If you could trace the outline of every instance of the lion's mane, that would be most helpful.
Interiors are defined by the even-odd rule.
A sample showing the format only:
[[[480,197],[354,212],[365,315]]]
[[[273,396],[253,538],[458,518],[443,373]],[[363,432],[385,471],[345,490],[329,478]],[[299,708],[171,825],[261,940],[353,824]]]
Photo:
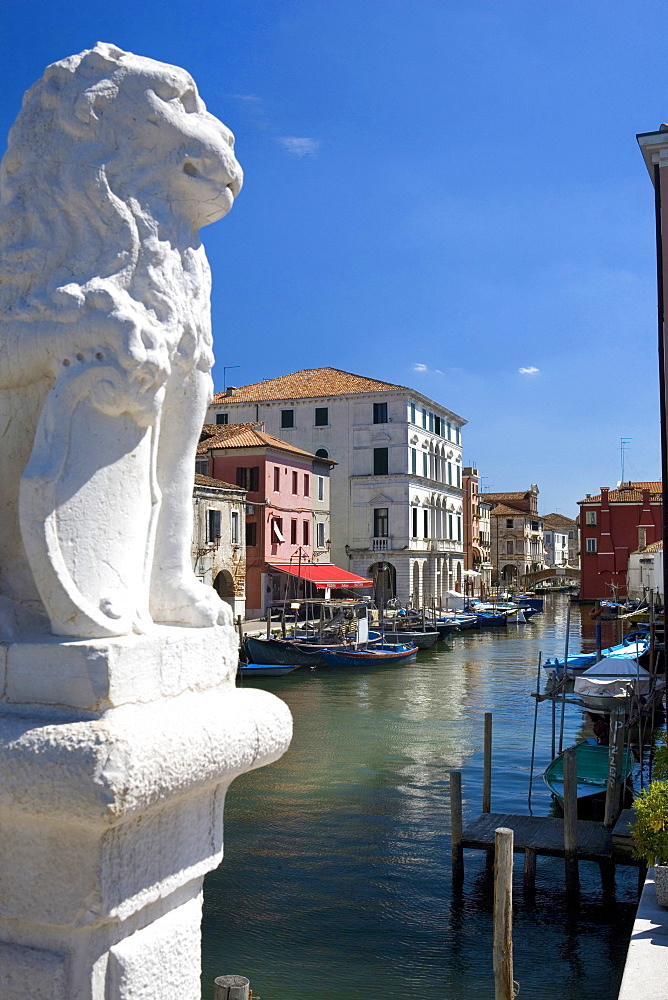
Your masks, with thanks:
[[[26,94],[19,115],[10,132],[7,151],[0,167],[0,317],[13,328],[6,341],[20,344],[23,328],[29,336],[29,324],[84,324],[92,311],[110,312],[110,306],[126,315],[134,313],[139,324],[159,339],[171,362],[208,369],[212,363],[209,305],[210,273],[201,244],[165,233],[140,196],[141,174],[152,168],[147,149],[136,149],[138,185],[131,178],[111,179],[108,165],[117,154],[119,141],[127,142],[127,121],[121,113],[108,114],[112,102],[122,113],[125,75],[133,70],[137,56],[100,42],[94,48],[51,65]],[[116,122],[124,122],[123,139],[117,134]],[[187,75],[174,67],[164,67],[170,72]]]

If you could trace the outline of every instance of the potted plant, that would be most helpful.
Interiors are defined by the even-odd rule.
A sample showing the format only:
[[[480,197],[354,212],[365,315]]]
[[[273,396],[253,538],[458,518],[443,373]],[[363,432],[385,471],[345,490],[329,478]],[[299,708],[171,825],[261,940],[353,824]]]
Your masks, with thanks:
[[[646,860],[647,864],[654,867],[654,873],[657,901],[661,907],[668,907],[668,780],[653,781],[639,794],[634,803],[636,819],[631,829],[635,856]]]

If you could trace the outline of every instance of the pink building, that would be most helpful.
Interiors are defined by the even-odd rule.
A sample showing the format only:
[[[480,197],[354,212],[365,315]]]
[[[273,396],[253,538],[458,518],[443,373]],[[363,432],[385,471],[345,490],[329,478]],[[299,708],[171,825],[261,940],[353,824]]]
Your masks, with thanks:
[[[261,616],[268,606],[289,599],[312,596],[326,588],[361,585],[370,583],[329,564],[329,472],[335,463],[329,459],[316,456],[264,432],[258,424],[241,423],[224,425],[205,424],[197,453],[197,472],[232,483],[246,490],[246,613],[248,617]]]

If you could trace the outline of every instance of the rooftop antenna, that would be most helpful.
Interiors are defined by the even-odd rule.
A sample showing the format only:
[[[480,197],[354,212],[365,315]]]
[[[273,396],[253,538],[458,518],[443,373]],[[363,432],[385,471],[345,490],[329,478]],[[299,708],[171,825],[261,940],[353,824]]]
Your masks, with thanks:
[[[620,440],[621,471],[621,483],[623,484],[625,481],[625,454],[630,444],[633,439],[629,438],[622,437]]]
[[[223,380],[224,384],[223,387],[223,391],[226,391],[227,387],[226,380],[226,371],[241,367],[240,365],[235,365],[231,366],[223,366]]]

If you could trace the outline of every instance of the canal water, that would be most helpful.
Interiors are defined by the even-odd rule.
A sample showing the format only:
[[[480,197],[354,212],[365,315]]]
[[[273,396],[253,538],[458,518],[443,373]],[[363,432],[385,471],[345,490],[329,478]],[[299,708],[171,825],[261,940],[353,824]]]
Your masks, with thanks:
[[[301,669],[283,677],[254,680],[286,701],[293,713],[295,734],[290,749],[279,762],[236,779],[228,793],[225,816],[225,859],[206,879],[203,930],[203,999],[211,999],[213,978],[227,974],[243,974],[260,1000],[384,1000],[390,996],[424,1000],[489,1000],[493,995],[492,950],[492,887],[483,852],[466,851],[464,890],[454,894],[451,886],[448,770],[462,770],[465,822],[481,810],[483,715],[494,713],[492,811],[526,813],[538,658],[563,653],[568,598],[554,594],[533,622],[504,629],[462,633],[438,644],[434,652],[420,652],[416,665],[373,670]],[[522,1000],[615,1000],[636,905],[637,874],[631,867],[616,870],[616,901],[604,900],[597,865],[581,863],[581,902],[577,912],[567,905],[562,861],[538,858],[535,901],[523,899],[521,856],[515,855],[514,969]],[[551,713],[548,703],[539,705],[536,768],[531,804],[535,816],[550,814],[551,798],[540,776],[550,759]],[[570,651],[595,648],[595,630],[586,607],[572,606]],[[564,746],[583,735],[582,712],[566,705]],[[604,623],[604,646],[618,641],[618,623]]]

